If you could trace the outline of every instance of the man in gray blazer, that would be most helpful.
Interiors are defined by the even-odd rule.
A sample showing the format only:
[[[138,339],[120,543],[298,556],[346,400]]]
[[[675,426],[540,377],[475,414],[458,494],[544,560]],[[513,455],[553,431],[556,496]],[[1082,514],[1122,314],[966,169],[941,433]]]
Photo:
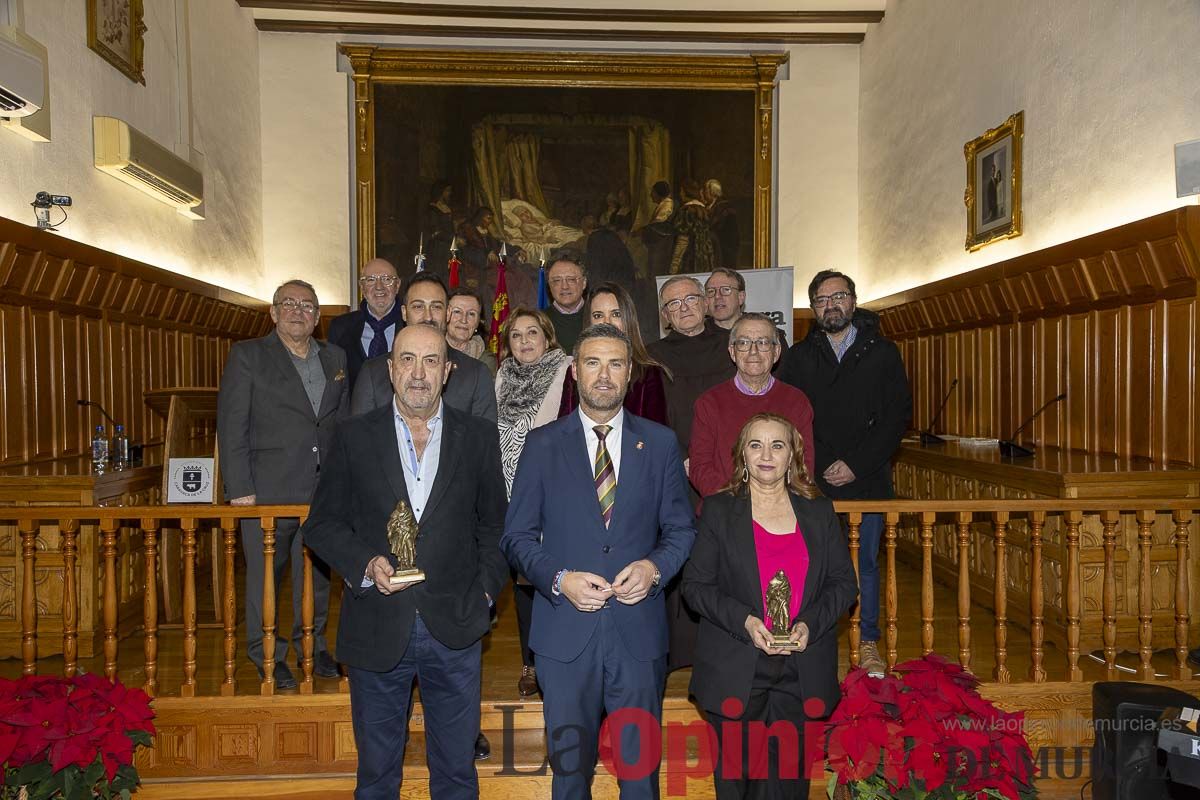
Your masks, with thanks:
[[[302,280],[289,280],[275,291],[270,312],[276,330],[261,338],[237,342],[232,347],[222,376],[218,399],[218,448],[225,495],[234,505],[309,504],[337,422],[348,415],[349,395],[345,353],[341,348],[312,338],[321,311],[314,288]],[[247,519],[242,522],[242,541],[246,564],[246,602],[247,654],[263,675],[264,657],[262,603],[264,567],[263,534],[259,519]],[[296,653],[301,653],[303,556],[298,518],[277,518],[273,568],[276,588],[290,559],[294,623],[290,638]],[[322,677],[336,677],[339,671],[323,637],[328,611],[329,567],[314,557],[314,672]],[[288,636],[277,638],[271,677],[278,689],[295,688],[296,681],[287,665]]]
[[[443,392],[443,401],[450,407],[496,422],[497,412],[494,382],[490,373],[482,362],[450,347],[449,356],[453,369]],[[428,324],[445,333],[447,314],[448,292],[441,277],[426,271],[413,275],[405,289],[402,313],[405,325]],[[349,412],[353,415],[362,414],[392,402],[394,391],[391,382],[387,356],[370,359],[365,362],[354,384]]]

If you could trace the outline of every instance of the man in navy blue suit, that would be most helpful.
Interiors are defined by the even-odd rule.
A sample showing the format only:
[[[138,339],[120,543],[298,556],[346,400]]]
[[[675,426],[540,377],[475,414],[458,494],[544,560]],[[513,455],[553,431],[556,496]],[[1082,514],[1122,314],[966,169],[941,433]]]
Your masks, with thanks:
[[[573,372],[581,396],[577,412],[530,432],[516,474],[501,546],[510,563],[536,586],[530,641],[543,694],[554,800],[588,797],[595,769],[601,718],[624,708],[630,712],[616,718],[660,721],[666,670],[667,619],[661,588],[684,566],[696,534],[676,437],[670,429],[624,411],[622,404],[629,380],[632,352],[628,337],[612,325],[597,324],[582,332],[575,346]],[[659,752],[648,756],[655,769],[639,778],[622,770],[621,765],[639,765],[640,738],[637,725],[614,726],[612,738],[622,798],[657,798]]]

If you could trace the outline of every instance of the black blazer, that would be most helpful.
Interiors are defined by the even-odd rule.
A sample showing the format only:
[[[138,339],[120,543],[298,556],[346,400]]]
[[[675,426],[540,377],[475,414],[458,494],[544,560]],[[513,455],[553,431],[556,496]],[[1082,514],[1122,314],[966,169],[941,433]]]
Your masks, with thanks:
[[[496,423],[497,419],[497,402],[494,381],[486,366],[479,360],[448,346],[448,358],[454,367],[443,389],[443,401],[449,406]],[[362,414],[379,407],[392,404],[394,392],[390,376],[390,363],[387,357],[381,356],[366,361],[362,366],[356,381],[352,386],[349,413],[353,415]]]
[[[751,643],[744,626],[747,615],[763,618],[760,576],[754,541],[750,499],[722,493],[705,498],[694,549],[683,573],[681,589],[685,602],[701,616],[690,688],[701,708],[720,713],[723,700],[737,697],[746,707],[760,651]],[[778,657],[798,660],[801,696],[821,698],[828,714],[839,700],[837,622],[858,598],[858,587],[845,535],[828,499],[808,500],[793,494],[792,504],[808,549],[809,564],[799,613],[790,625],[803,620],[810,630],[806,651]]]
[[[347,370],[349,374],[349,384],[352,392],[360,370],[367,359],[362,346],[363,325],[365,324],[365,312],[360,308],[335,317],[330,323],[327,341],[336,344],[345,351],[347,359]],[[405,325],[399,320],[394,327],[396,333]]]
[[[494,425],[443,404],[443,424],[439,465],[428,502],[420,520],[415,565],[426,573],[426,581],[385,597],[373,586],[361,587],[366,567],[375,556],[389,554],[386,523],[399,500],[408,498],[397,442],[392,407],[384,407],[339,424],[328,463],[324,468],[303,531],[304,543],[345,579],[337,639],[338,661],[375,672],[392,670],[404,654],[417,610],[431,633],[440,643],[457,650],[478,641],[489,629],[490,612],[485,594],[496,600],[508,579],[509,567],[499,548],[506,509],[506,491],[499,456],[498,432]]]

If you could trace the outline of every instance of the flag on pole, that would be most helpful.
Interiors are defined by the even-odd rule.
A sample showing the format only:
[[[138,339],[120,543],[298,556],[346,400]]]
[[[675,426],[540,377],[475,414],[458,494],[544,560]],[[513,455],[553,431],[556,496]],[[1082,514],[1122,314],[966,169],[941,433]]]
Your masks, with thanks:
[[[539,269],[537,307],[540,311],[548,308],[550,304],[547,287],[545,260],[542,258]]]
[[[502,243],[497,266],[497,274],[496,293],[492,308],[492,318],[488,346],[490,351],[495,354],[499,363],[499,348],[500,331],[509,314],[509,301],[506,284],[506,247]]]
[[[450,259],[448,263],[448,286],[452,290],[459,286],[460,278],[459,274],[461,266],[457,252],[457,237],[453,237],[450,252]]]

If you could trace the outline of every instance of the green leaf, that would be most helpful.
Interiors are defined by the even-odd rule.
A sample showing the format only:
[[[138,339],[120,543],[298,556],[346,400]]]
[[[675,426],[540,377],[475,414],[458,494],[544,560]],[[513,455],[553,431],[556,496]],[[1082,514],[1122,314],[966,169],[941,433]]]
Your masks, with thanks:
[[[15,785],[28,785],[43,782],[52,775],[52,770],[48,761],[41,761],[35,763],[29,764],[17,770],[16,774]]]
[[[131,793],[129,789],[122,789],[121,792],[122,800],[131,800]]]
[[[831,773],[827,783],[826,789],[827,797],[832,800],[838,784],[838,777],[836,773]]]
[[[131,730],[126,732],[129,738],[134,742],[135,746],[144,746],[149,747],[153,745],[153,740],[150,734],[142,730]]]
[[[84,775],[83,781],[88,787],[92,787],[105,776],[105,770],[102,757],[98,756],[96,760],[88,768]]]

